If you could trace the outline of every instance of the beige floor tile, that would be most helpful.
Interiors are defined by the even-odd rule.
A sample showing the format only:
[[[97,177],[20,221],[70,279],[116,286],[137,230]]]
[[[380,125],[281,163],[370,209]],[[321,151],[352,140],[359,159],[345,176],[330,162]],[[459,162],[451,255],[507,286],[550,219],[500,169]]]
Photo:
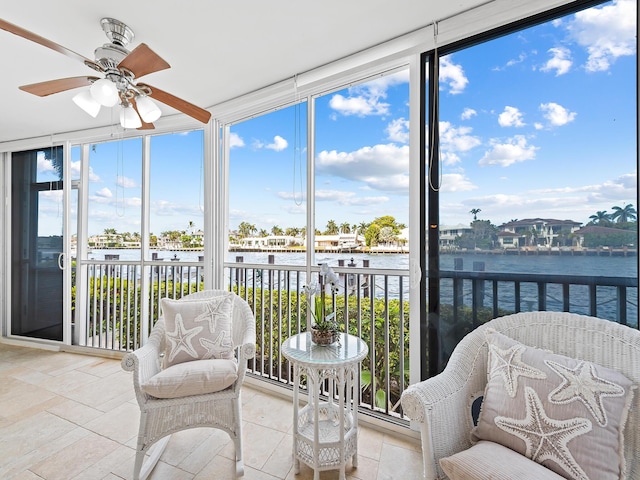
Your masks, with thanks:
[[[77,369],[77,370],[82,372],[102,378],[106,378],[115,373],[119,373],[123,370],[119,361],[114,361],[113,359],[99,358],[98,359],[91,357],[93,361]]]
[[[45,412],[40,412],[21,421],[13,423],[0,431],[0,465],[1,466],[14,459],[56,441],[67,433],[75,429],[75,425],[63,419]]]
[[[286,434],[249,422],[244,422],[243,427],[243,449],[244,463],[246,466],[261,470],[264,465],[274,452]],[[229,442],[220,453],[221,455],[231,459],[235,459],[235,449],[233,443]]]
[[[68,480],[93,465],[106,455],[108,455],[118,447],[118,443],[101,436],[94,434],[89,434],[77,442],[66,447],[31,468],[33,472],[48,480]]]
[[[358,447],[359,455],[378,461],[379,461],[384,441],[384,434],[376,430],[359,426]]]
[[[119,360],[17,347],[0,344],[0,480],[132,480],[139,415],[139,408],[134,396],[131,373],[121,370]],[[304,480],[313,478],[313,470],[303,464],[300,476],[293,474],[291,454],[292,401],[245,384],[242,397],[245,480]],[[222,480],[235,478],[235,449],[228,435],[220,430],[204,428],[175,433],[149,480]],[[347,465],[347,479],[364,480],[399,478],[419,478],[422,469],[419,443],[386,436],[361,425],[359,445],[359,468]],[[338,479],[338,469],[321,473],[321,480]]]
[[[243,399],[243,417],[250,418],[252,422],[262,426],[284,432],[288,432],[292,426],[293,416],[293,405],[291,401],[260,392],[257,392],[249,401]]]
[[[382,451],[378,469],[377,480],[403,480],[416,478],[420,478],[420,473],[422,470],[422,459],[421,454],[411,449],[407,449],[387,444],[385,444]]]
[[[18,421],[44,411],[57,405],[65,401],[65,399],[53,393],[36,386],[30,386],[31,388],[21,388],[19,396],[0,401],[0,410],[5,418],[10,421]]]
[[[401,437],[397,435],[385,434],[384,437],[384,444],[392,445],[415,451],[421,453],[421,444],[419,439],[415,439],[407,437]]]
[[[133,464],[135,452],[133,449],[119,445],[118,444],[117,448],[108,453],[93,464],[79,473],[74,477],[72,477],[68,480],[102,480],[106,478],[122,479],[123,478],[132,478],[133,474]]]
[[[30,446],[34,448],[27,448],[23,454],[9,458],[7,462],[0,466],[0,478],[5,479],[9,479],[26,471],[31,469],[36,465],[45,459],[56,456],[62,450],[86,437],[91,433],[83,429],[76,427],[51,439],[47,442],[41,443],[34,441]]]
[[[104,412],[69,399],[63,398],[61,402],[47,409],[48,412],[58,416],[78,425],[83,425],[100,417]]]
[[[191,447],[187,454],[177,466],[184,470],[195,474],[201,471],[204,467],[210,463],[212,459],[222,451],[227,445],[231,443],[231,438],[225,431],[218,429],[201,429],[209,434],[203,441],[190,440]],[[181,433],[197,432],[200,429],[195,429],[190,431]],[[167,450],[171,447],[169,443]],[[165,451],[165,455],[169,452]]]
[[[267,461],[262,469],[265,472],[278,478],[285,478],[290,470],[292,469],[293,463],[292,453],[293,451],[293,438],[291,434],[286,434]]]
[[[349,463],[346,472],[348,478],[363,480],[377,479],[379,462],[368,457],[360,455],[358,457],[358,466],[354,468]]]
[[[28,470],[26,471],[21,472],[15,476],[11,477],[11,480],[42,480],[42,477],[39,476],[32,472]]]
[[[77,371],[69,371],[63,375],[55,376],[51,376],[46,380],[40,383],[39,386],[59,395],[65,394],[69,391],[79,388],[91,390],[93,384],[97,384],[97,378],[91,375]]]
[[[194,477],[194,475],[171,465],[165,463],[160,460],[149,477],[149,480],[192,480]]]
[[[85,424],[84,427],[94,432],[123,444],[137,437],[138,431],[140,411],[138,407],[129,403],[125,403],[120,406]]]
[[[198,474],[193,477],[193,480],[208,480],[212,479],[221,480],[235,480],[235,462],[228,458],[218,455],[213,458]],[[251,477],[247,476],[248,470],[245,466],[245,475],[242,480],[247,480]],[[152,480],[156,480],[154,477]]]

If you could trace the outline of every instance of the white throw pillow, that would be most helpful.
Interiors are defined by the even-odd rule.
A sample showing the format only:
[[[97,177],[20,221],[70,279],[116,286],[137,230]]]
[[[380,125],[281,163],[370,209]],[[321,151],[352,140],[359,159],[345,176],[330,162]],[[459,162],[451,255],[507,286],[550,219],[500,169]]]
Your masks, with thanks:
[[[234,360],[220,359],[209,359],[182,363],[166,368],[154,376],[141,386],[144,392],[156,398],[175,398],[212,393],[226,389],[237,380],[237,365]]]
[[[232,294],[226,294],[204,300],[174,300],[166,298],[161,299],[162,312],[165,322],[166,340],[165,367],[188,361],[214,358],[219,359],[233,359],[231,332]]]
[[[477,427],[472,431],[472,440],[487,440],[501,444],[524,455],[569,479],[616,480],[625,476],[623,432],[632,399],[634,386],[630,380],[621,373],[590,362],[571,358],[524,345],[490,328],[486,333],[489,348],[488,379]]]
[[[451,456],[440,459],[440,465],[450,480],[540,480],[565,480],[563,477],[518,453],[494,442],[480,441],[470,448],[462,451]]]

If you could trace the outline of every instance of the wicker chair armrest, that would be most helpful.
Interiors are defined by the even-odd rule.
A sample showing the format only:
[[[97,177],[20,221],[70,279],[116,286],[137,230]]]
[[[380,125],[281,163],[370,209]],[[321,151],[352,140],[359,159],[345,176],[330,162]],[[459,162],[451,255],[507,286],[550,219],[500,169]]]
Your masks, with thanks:
[[[404,413],[412,420],[424,424],[429,418],[442,420],[451,423],[450,427],[452,435],[456,430],[461,430],[465,436],[469,434],[467,422],[453,422],[453,419],[463,414],[470,417],[470,409],[472,401],[478,396],[478,387],[471,382],[467,382],[463,377],[445,371],[439,375],[409,386],[402,394],[402,405]]]
[[[124,370],[133,372],[133,379],[134,389],[139,402],[144,403],[148,397],[140,386],[162,370],[162,357],[164,353],[164,320],[160,319],[156,324],[153,329],[146,344],[132,352],[125,355],[121,361],[121,365]]]

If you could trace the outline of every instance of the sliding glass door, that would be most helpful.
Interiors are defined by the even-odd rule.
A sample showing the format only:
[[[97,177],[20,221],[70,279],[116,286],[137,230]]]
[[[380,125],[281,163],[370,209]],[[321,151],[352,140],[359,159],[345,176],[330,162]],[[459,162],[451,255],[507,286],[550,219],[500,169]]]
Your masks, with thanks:
[[[20,336],[59,341],[63,341],[64,295],[64,234],[63,155],[62,146],[12,153],[11,171],[11,334]]]

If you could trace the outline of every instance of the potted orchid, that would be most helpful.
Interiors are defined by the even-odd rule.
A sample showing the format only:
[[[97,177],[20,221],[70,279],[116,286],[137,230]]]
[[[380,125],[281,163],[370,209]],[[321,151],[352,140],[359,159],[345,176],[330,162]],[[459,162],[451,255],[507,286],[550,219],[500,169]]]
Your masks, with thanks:
[[[313,318],[311,330],[312,341],[318,345],[330,345],[336,342],[338,338],[338,326],[335,317],[335,312],[327,312],[325,301],[325,289],[328,288],[332,294],[338,293],[338,277],[329,266],[327,263],[322,263],[320,270],[321,283],[315,281],[304,287],[307,300],[307,309]]]

